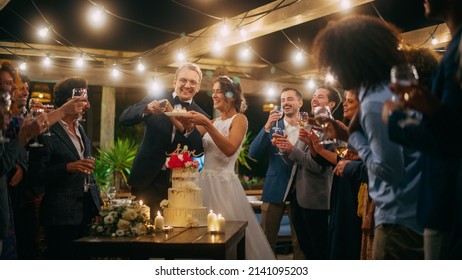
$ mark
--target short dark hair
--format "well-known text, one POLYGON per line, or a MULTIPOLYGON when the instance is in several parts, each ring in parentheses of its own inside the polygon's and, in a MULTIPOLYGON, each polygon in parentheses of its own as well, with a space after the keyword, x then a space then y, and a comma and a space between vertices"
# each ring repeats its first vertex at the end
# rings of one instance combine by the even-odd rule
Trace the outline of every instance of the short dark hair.
POLYGON ((281 93, 287 91, 291 90, 294 91, 295 91, 296 95, 299 100, 302 100, 302 94, 298 89, 289 87, 285 87, 287 88, 283 88, 281 92, 281 93))
POLYGON ((334 103, 336 104, 332 112, 336 110, 340 104, 342 100, 342 98, 340 92, 335 88, 331 86, 326 84, 323 84, 319 86, 318 85, 317 89, 324 89, 328 91, 328 98, 329 102, 336 102, 334 103))
POLYGON ((61 107, 62 105, 68 101, 68 99, 72 98, 72 90, 75 88, 86 88, 87 86, 87 82, 84 78, 80 77, 70 77, 72 78, 67 78, 57 83, 54 88, 54 103, 56 107, 61 107))

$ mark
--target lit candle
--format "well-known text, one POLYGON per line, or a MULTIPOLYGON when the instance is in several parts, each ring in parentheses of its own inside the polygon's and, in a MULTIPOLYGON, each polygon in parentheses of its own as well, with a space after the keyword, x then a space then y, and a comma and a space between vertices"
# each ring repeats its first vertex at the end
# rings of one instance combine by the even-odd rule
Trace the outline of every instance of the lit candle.
POLYGON ((216 231, 216 224, 217 216, 211 209, 210 212, 207 217, 207 220, 208 232, 212 232, 216 231))
POLYGON ((140 207, 141 206, 143 205, 143 201, 141 200, 139 200, 140 207))
POLYGON ((164 220, 163 215, 162 217, 159 210, 157 213, 157 217, 156 215, 154 223, 155 225, 155 229, 162 229, 163 231, 164 227, 164 220))
POLYGON ((220 214, 219 213, 216 221, 217 227, 217 232, 222 233, 225 231, 225 218, 220 214))

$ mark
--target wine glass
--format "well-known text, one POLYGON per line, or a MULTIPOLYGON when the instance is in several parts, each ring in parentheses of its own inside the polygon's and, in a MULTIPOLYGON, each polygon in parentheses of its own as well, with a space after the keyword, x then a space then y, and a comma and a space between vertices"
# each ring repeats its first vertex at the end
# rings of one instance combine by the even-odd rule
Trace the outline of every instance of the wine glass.
MULTIPOLYGON (((410 95, 413 90, 413 86, 417 85, 419 77, 415 66, 411 64, 400 64, 392 67, 390 73, 390 83, 393 85, 395 90, 392 99, 395 102, 399 102, 403 98, 406 102, 410 97, 410 95)), ((408 125, 416 125, 420 123, 417 112, 408 108, 404 108, 403 110, 406 114, 406 118, 400 121, 398 125, 403 128, 408 125)))
MULTIPOLYGON (((274 111, 273 114, 282 114, 283 110, 282 112, 282 106, 278 105, 275 105, 273 108, 274 111)), ((278 128, 278 124, 276 121, 276 125, 278 128)))
MULTIPOLYGON (((84 180, 84 192, 87 192, 89 189, 91 185, 91 173, 89 173, 85 175, 84 180)), ((86 156, 85 159, 88 159, 93 161, 94 163, 95 159, 95 158, 90 155, 88 156, 86 156)))
MULTIPOLYGON (((33 119, 37 116, 43 113, 44 113, 44 111, 43 104, 40 103, 33 99, 30 99, 29 102, 29 111, 30 109, 31 116, 33 119)), ((43 147, 43 144, 39 143, 38 140, 37 136, 35 137, 34 138, 34 142, 29 145, 29 147, 43 147)))
MULTIPOLYGON (((87 97, 87 88, 74 88, 72 91, 72 98, 87 97)), ((79 116, 77 120, 80 122, 82 122, 86 121, 83 117, 83 113, 79 113, 79 116)))
POLYGON ((309 114, 306 112, 302 112, 301 110, 298 115, 298 123, 300 128, 304 128, 308 125, 309 121, 309 114))
POLYGON ((348 143, 345 141, 340 140, 338 139, 334 139, 333 142, 333 148, 336 153, 339 157, 343 159, 347 153, 348 151, 348 143))
MULTIPOLYGON (((43 106, 44 108, 46 114, 47 112, 47 114, 55 110, 55 106, 51 104, 44 104, 43 106)), ((50 131, 49 127, 47 127, 47 131, 42 135, 48 136, 52 136, 53 135, 50 131)))
POLYGON ((334 141, 327 139, 327 135, 325 134, 325 130, 327 126, 327 123, 321 121, 322 118, 329 118, 333 119, 330 109, 330 107, 326 105, 327 106, 321 106, 315 107, 313 111, 316 123, 320 126, 315 127, 314 131, 319 138, 320 143, 323 144, 330 144, 334 141))
POLYGON ((109 202, 109 206, 113 207, 112 206, 113 200, 115 198, 117 191, 115 186, 109 186, 106 191, 106 194, 109 202))
MULTIPOLYGON (((273 134, 277 134, 283 136, 284 136, 284 130, 280 127, 276 126, 272 128, 272 130, 273 134)), ((278 151, 278 152, 274 154, 277 155, 283 155, 283 150, 282 152, 279 148, 278 151)))

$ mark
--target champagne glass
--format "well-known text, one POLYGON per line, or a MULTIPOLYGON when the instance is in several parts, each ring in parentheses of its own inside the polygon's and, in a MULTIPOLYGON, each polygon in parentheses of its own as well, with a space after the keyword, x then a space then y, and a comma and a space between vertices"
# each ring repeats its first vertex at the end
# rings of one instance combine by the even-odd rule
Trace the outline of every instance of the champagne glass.
MULTIPOLYGON (((91 173, 89 173, 85 175, 84 180, 84 192, 88 192, 89 189, 91 185, 91 173)), ((90 155, 88 156, 86 156, 85 159, 88 159, 93 161, 94 163, 95 159, 95 158, 90 155)))
POLYGON ((309 121, 309 114, 306 112, 299 112, 298 117, 298 123, 300 128, 304 128, 308 125, 309 121))
MULTIPOLYGON (((31 116, 33 119, 37 116, 45 112, 42 104, 33 99, 30 99, 29 102, 29 108, 31 115, 31 116)), ((29 145, 29 147, 43 147, 43 144, 40 144, 37 137, 34 137, 34 142, 29 145)))
MULTIPOLYGON (((395 91, 392 100, 399 103, 401 99, 408 100, 412 91, 413 91, 413 86, 417 85, 419 77, 415 66, 411 64, 400 64, 392 67, 390 73, 390 83, 395 86, 395 91)), ((420 122, 417 112, 408 108, 404 108, 403 110, 406 114, 406 118, 400 121, 398 125, 403 128, 409 125, 418 125, 420 122)))
POLYGON ((338 139, 334 139, 333 142, 333 148, 336 153, 339 157, 343 159, 347 153, 348 151, 348 143, 344 141, 338 139))
MULTIPOLYGON (((51 104, 47 104, 43 105, 44 107, 45 113, 50 113, 55 110, 55 106, 51 104)), ((48 127, 46 132, 42 135, 48 136, 52 136, 53 135, 50 131, 49 127, 48 127)))
POLYGON ((113 201, 114 197, 115 199, 116 193, 117 191, 115 186, 109 186, 106 191, 107 199, 108 197, 109 206, 112 207, 113 201))
MULTIPOLYGON (((72 98, 87 97, 87 88, 74 88, 72 91, 72 98)), ((86 121, 83 117, 83 113, 79 113, 79 116, 77 120, 80 122, 82 122, 86 121)))
MULTIPOLYGON (((284 130, 280 127, 276 126, 272 128, 272 132, 279 135, 284 136, 284 130)), ((282 152, 279 148, 278 151, 278 152, 274 154, 277 155, 283 155, 283 150, 282 152)))
MULTIPOLYGON (((275 105, 273 108, 274 111, 273 114, 282 114, 282 106, 278 105, 275 105)), ((278 124, 276 121, 276 125, 278 128, 278 124)))
POLYGON ((327 135, 325 134, 325 130, 327 126, 327 123, 321 121, 322 118, 329 118, 333 119, 332 115, 330 111, 330 107, 326 105, 327 106, 321 106, 315 107, 313 111, 316 123, 320 126, 315 127, 314 131, 319 138, 320 143, 323 144, 330 144, 334 141, 327 139, 327 135))

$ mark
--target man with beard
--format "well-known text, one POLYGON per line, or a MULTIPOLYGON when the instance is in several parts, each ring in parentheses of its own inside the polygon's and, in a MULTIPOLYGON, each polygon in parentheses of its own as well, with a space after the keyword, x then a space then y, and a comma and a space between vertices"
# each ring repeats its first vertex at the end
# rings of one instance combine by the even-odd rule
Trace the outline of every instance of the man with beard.
MULTIPOLYGON (((271 144, 272 134, 272 128, 276 126, 282 128, 290 140, 294 145, 297 140, 299 130, 297 121, 300 109, 303 104, 302 96, 299 90, 292 88, 283 88, 281 95, 281 104, 284 115, 283 117, 273 109, 270 113, 267 121, 262 129, 252 142, 249 149, 249 156, 255 159, 260 159, 267 155, 269 162, 261 199, 263 202, 261 206, 261 225, 266 236, 275 254, 276 254, 276 248, 277 238, 282 217, 286 209, 290 211, 285 202, 284 197, 285 190, 290 177, 292 166, 283 161, 282 157, 277 154, 277 148, 271 144)), ((296 234, 292 228, 292 247, 294 259, 304 259, 303 254, 300 250, 296 234)))

